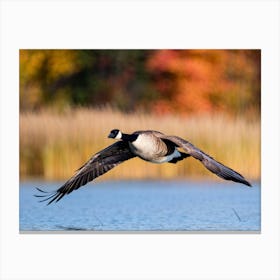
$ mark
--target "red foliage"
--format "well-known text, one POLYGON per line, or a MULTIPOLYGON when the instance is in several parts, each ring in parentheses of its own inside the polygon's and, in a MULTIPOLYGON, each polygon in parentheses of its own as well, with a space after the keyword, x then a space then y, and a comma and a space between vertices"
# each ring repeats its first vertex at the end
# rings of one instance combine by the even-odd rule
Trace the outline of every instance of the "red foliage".
POLYGON ((254 95, 259 94, 259 88, 255 89, 252 85, 259 73, 260 69, 258 68, 260 59, 260 52, 255 50, 251 51, 241 50, 159 50, 152 54, 147 62, 147 69, 152 74, 155 87, 160 94, 160 98, 154 105, 156 111, 162 113, 166 112, 191 113, 208 113, 214 111, 227 111, 236 110, 236 105, 245 100, 254 99, 254 95), (252 52, 258 52, 259 55, 255 55, 252 60, 252 52))

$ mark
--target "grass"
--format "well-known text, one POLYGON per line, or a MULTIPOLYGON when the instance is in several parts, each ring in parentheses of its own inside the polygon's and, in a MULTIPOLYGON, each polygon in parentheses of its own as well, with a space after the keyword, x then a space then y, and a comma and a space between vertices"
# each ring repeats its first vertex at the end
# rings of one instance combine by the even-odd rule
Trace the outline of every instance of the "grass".
MULTIPOLYGON (((177 135, 186 139, 219 161, 229 166, 242 174, 250 180, 260 180, 260 122, 256 120, 247 121, 241 118, 233 120, 221 115, 215 116, 184 117, 176 116, 159 116, 142 113, 126 114, 106 108, 101 110, 80 109, 70 110, 63 114, 51 111, 27 112, 20 114, 20 173, 21 179, 39 177, 49 180, 65 179, 73 175, 76 170, 95 153, 112 143, 112 139, 107 138, 109 131, 114 128, 118 128, 128 133, 141 129, 154 129, 170 135, 177 135)), ((187 178, 216 178, 195 159, 190 158, 175 165, 167 164, 158 165, 145 162, 138 159, 133 159, 122 164, 101 177, 107 179, 145 179, 160 178, 164 179, 187 178)))

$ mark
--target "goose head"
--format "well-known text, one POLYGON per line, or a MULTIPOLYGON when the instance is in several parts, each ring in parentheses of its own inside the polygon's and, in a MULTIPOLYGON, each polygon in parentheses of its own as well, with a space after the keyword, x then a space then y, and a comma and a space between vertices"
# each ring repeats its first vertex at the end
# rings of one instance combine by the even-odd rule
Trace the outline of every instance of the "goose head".
POLYGON ((122 137, 122 132, 118 129, 113 129, 108 136, 108 138, 119 139, 123 138, 122 137))

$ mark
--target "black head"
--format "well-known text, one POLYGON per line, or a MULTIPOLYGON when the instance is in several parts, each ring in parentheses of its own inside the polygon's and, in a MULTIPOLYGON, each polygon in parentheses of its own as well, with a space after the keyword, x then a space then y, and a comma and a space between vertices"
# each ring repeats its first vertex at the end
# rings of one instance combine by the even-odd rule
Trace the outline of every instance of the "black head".
POLYGON ((123 138, 122 137, 122 132, 118 129, 113 129, 108 136, 108 138, 119 139, 123 138))

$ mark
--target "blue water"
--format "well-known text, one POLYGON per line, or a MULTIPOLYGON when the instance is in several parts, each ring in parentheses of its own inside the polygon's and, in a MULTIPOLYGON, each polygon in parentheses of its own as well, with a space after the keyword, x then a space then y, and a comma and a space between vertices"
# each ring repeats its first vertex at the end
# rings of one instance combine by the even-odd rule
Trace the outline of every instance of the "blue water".
POLYGON ((58 202, 46 206, 45 202, 39 203, 37 198, 32 195, 38 193, 34 187, 37 186, 42 187, 46 190, 54 190, 62 183, 30 182, 21 183, 20 190, 19 231, 63 231, 67 230, 114 231, 260 231, 261 224, 260 199, 260 185, 255 183, 253 187, 249 188, 240 184, 225 182, 218 183, 181 181, 110 181, 108 182, 95 182, 79 189, 66 196, 58 202))

